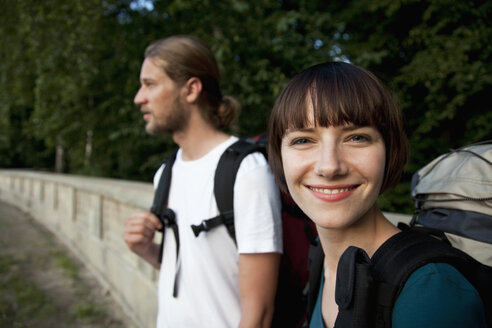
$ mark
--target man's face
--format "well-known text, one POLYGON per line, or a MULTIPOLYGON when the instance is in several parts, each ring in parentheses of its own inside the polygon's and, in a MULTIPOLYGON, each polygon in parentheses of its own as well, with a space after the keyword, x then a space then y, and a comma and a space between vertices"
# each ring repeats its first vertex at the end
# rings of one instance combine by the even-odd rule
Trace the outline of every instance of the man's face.
POLYGON ((152 58, 146 58, 142 65, 140 76, 140 80, 141 86, 134 99, 135 105, 140 105, 144 120, 146 121, 146 132, 152 135, 157 135, 167 133, 172 134, 179 131, 182 131, 186 128, 189 116, 189 110, 183 103, 180 94, 181 88, 159 67, 160 59, 152 58))

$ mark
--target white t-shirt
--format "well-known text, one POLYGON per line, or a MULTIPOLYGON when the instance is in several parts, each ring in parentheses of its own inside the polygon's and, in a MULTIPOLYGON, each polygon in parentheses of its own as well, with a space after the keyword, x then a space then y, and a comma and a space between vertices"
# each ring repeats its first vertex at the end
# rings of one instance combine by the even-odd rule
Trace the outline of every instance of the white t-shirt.
MULTIPOLYGON (((159 308, 157 322, 157 327, 237 327, 240 319, 240 302, 238 290, 238 253, 255 253, 282 252, 281 211, 280 194, 274 183, 273 176, 263 155, 256 153, 247 156, 242 162, 238 171, 234 189, 234 204, 237 247, 223 225, 201 234, 196 238, 192 231, 191 224, 198 225, 204 220, 219 215, 213 191, 215 169, 220 157, 227 147, 236 141, 237 137, 231 137, 198 160, 183 162, 180 149, 173 167, 169 201, 169 207, 175 211, 179 229, 180 247, 178 263, 176 259, 176 244, 172 230, 167 228, 159 280, 159 308), (172 296, 177 264, 179 268, 177 285, 178 293, 176 298, 172 296)), ((154 185, 157 186, 163 167, 154 176, 154 185)))

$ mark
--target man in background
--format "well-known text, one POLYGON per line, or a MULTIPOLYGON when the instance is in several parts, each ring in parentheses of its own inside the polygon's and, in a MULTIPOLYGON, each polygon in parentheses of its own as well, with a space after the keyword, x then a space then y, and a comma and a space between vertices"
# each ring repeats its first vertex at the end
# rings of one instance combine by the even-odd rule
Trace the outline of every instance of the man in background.
MULTIPOLYGON (((222 130, 231 124, 239 110, 239 103, 231 97, 223 95, 220 89, 218 68, 215 58, 206 45, 195 37, 180 35, 156 41, 147 47, 140 75, 141 86, 133 101, 139 105, 145 121, 147 134, 156 135, 169 133, 179 148, 172 170, 172 180, 167 207, 175 211, 180 244, 178 253, 173 231, 166 227, 163 256, 159 258, 159 245, 153 242, 155 232, 163 227, 161 221, 151 212, 136 212, 126 222, 124 240, 132 251, 160 270, 157 327, 269 327, 272 319, 282 245, 280 203, 280 197, 266 160, 261 153, 250 154, 241 163, 234 186, 234 211, 237 246, 223 225, 195 237, 191 227, 219 214, 214 195, 214 174, 220 156, 238 138, 227 134, 222 130)), ((153 179, 156 188, 163 170, 162 165, 153 179)))

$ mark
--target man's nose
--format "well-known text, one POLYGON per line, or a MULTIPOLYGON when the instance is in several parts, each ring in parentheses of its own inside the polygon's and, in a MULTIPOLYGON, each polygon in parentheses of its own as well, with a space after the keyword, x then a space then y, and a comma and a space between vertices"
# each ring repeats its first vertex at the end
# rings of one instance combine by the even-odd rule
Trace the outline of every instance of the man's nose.
POLYGON ((136 105, 140 105, 144 103, 145 101, 145 96, 144 98, 142 87, 140 87, 136 94, 134 98, 134 102, 136 105))

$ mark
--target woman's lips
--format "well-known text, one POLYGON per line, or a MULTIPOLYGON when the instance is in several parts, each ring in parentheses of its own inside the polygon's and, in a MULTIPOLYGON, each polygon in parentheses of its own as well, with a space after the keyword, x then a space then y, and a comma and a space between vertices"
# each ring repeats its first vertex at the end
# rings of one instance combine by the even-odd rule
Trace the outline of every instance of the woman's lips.
POLYGON ((328 187, 324 186, 307 186, 308 188, 315 197, 324 201, 328 201, 333 202, 342 200, 348 197, 354 192, 358 185, 346 185, 342 186, 332 186, 328 187))

